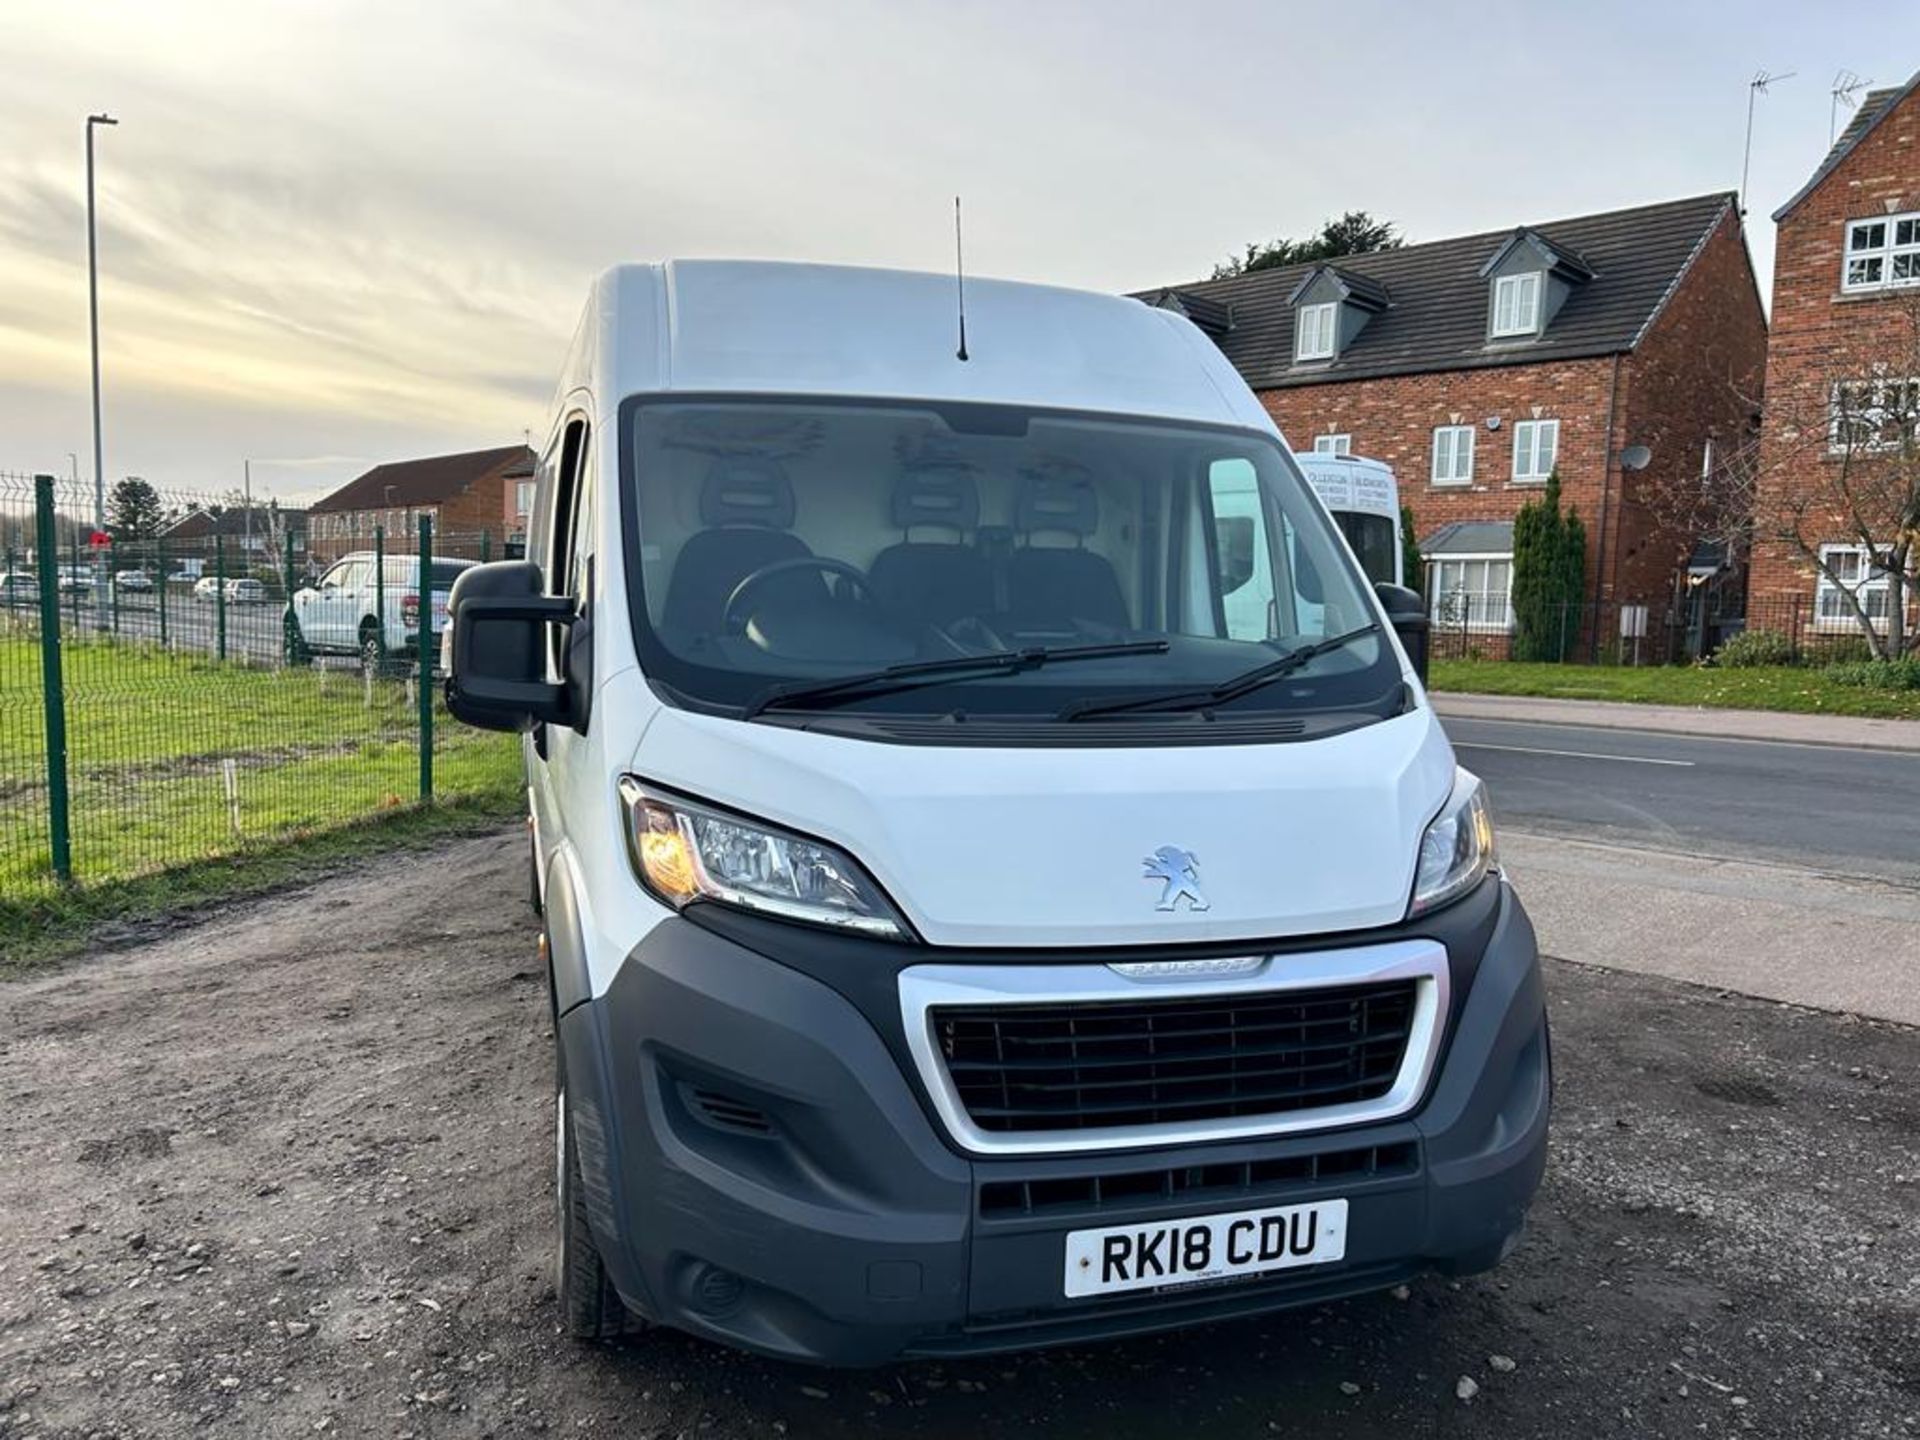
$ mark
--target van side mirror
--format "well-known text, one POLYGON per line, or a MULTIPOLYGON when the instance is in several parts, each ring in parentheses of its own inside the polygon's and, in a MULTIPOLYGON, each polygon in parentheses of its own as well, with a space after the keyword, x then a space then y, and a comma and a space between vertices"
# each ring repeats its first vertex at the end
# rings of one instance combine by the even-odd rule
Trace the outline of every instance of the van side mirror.
POLYGON ((1407 587, 1385 582, 1376 583, 1375 590, 1389 621, 1400 640, 1423 686, 1428 682, 1430 620, 1424 600, 1419 593, 1407 587))
POLYGON ((469 567, 454 582, 448 601, 449 657, 446 686, 447 708, 456 719, 483 729, 526 732, 543 723, 570 724, 571 708, 568 686, 546 680, 549 625, 570 625, 575 617, 571 600, 544 595, 540 568, 528 561, 504 561, 469 567))

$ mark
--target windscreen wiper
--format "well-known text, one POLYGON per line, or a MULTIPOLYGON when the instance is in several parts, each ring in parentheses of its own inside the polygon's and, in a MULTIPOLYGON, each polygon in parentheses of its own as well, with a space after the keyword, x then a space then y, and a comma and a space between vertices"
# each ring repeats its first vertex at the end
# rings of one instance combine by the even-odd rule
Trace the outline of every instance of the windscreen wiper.
POLYGON ((740 718, 750 720, 772 708, 831 706, 858 696, 893 692, 941 682, 953 675, 969 672, 1014 673, 1057 662, 1164 653, 1170 648, 1167 639, 1066 647, 1030 647, 893 665, 883 669, 817 682, 784 682, 770 687, 746 703, 740 718))
POLYGON ((1381 629, 1378 622, 1372 623, 1292 650, 1272 661, 1245 672, 1210 689, 1164 692, 1147 696, 1106 700, 1092 699, 1074 702, 1059 712, 1058 720, 1075 721, 1097 715, 1148 710, 1197 710, 1227 702, 1294 673, 1314 659, 1381 629))

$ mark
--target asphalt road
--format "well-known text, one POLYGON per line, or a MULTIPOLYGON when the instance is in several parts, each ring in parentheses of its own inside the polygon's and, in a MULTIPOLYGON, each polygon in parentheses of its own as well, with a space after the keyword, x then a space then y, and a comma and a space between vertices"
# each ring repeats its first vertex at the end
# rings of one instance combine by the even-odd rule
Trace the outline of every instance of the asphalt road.
POLYGON ((1816 870, 1920 886, 1920 756, 1908 753, 1517 722, 1456 718, 1445 722, 1462 764, 1489 781, 1497 820, 1512 827, 1567 837, 1696 854, 1787 863, 1816 870))

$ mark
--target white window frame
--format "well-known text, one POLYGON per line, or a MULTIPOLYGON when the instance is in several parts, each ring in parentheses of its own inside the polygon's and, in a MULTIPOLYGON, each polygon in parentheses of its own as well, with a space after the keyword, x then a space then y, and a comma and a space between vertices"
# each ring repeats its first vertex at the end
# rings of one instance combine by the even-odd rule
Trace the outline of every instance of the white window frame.
MULTIPOLYGON (((1889 390, 1896 386, 1914 387, 1914 391, 1895 407, 1913 419, 1913 430, 1920 432, 1920 377, 1876 377, 1869 379, 1839 382, 1834 385, 1829 402, 1829 454, 1886 454, 1901 449, 1902 438, 1898 433, 1886 434, 1889 421, 1886 399, 1889 390), (1868 436, 1849 442, 1844 429, 1847 417, 1868 432, 1868 436), (1864 397, 1854 403, 1849 417, 1843 410, 1843 400, 1850 392, 1864 397)), ((1919 433, 1910 438, 1920 439, 1919 433)))
POLYGON ((1499 276, 1495 282, 1493 319, 1491 334, 1496 338, 1533 335, 1538 331, 1543 272, 1533 271, 1519 274, 1499 276))
POLYGON ((1513 557, 1511 553, 1483 552, 1479 553, 1435 555, 1426 560, 1430 619, 1434 626, 1458 632, 1463 629, 1469 633, 1494 634, 1510 633, 1513 627, 1511 595, 1513 557), (1441 582, 1447 566, 1491 565, 1495 563, 1506 566, 1506 582, 1497 616, 1491 607, 1483 607, 1479 618, 1475 619, 1472 601, 1487 601, 1493 593, 1484 586, 1473 592, 1462 587, 1448 591, 1441 582), (1450 596, 1469 596, 1464 625, 1455 606, 1448 601, 1450 596))
POLYGON ((1843 245, 1841 289, 1846 293, 1858 293, 1920 285, 1920 210, 1893 214, 1861 217, 1847 220, 1843 245))
POLYGON ((1429 482, 1436 485, 1471 485, 1473 477, 1475 437, 1475 428, 1471 425, 1447 425, 1435 427, 1433 432, 1429 482), (1446 466, 1442 465, 1443 437, 1446 437, 1446 466), (1464 468, 1461 463, 1464 440, 1464 468))
POLYGON ((515 481, 515 513, 517 518, 524 522, 530 517, 536 496, 536 481, 528 479, 515 481))
POLYGON ((1332 301, 1298 307, 1296 319, 1296 360, 1330 359, 1334 356, 1337 339, 1337 313, 1339 302, 1332 301))
POLYGON ((1334 433, 1315 436, 1312 453, 1322 455, 1347 456, 1351 454, 1351 433, 1334 433))
POLYGON ((1560 422, 1557 417, 1516 421, 1513 427, 1513 446, 1512 479, 1514 483, 1542 484, 1547 481, 1557 463, 1560 422), (1543 449, 1539 439, 1543 435, 1551 435, 1551 443, 1544 448, 1545 464, 1541 464, 1543 449))
POLYGON ((1887 570, 1872 568, 1869 547, 1856 543, 1833 543, 1821 545, 1819 553, 1823 569, 1816 573, 1814 618, 1816 630, 1825 633, 1859 631, 1859 620, 1841 598, 1842 590, 1850 592, 1860 599, 1875 630, 1883 633, 1890 614, 1891 577, 1887 570), (1849 569, 1854 578, 1849 582, 1843 573, 1840 581, 1830 580, 1827 569, 1849 569), (1851 568, 1836 565, 1843 557, 1852 559, 1851 568))

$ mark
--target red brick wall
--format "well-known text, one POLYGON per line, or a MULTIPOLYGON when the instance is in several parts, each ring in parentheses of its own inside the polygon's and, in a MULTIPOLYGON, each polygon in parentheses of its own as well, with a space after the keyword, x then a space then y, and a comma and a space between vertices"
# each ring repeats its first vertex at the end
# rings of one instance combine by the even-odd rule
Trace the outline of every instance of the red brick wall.
POLYGON ((1709 437, 1722 458, 1751 439, 1764 376, 1768 332, 1738 217, 1730 210, 1713 232, 1635 352, 1615 449, 1644 444, 1652 454, 1646 469, 1623 475, 1609 564, 1622 597, 1655 601, 1669 595, 1696 537, 1677 523, 1675 498, 1696 490, 1709 437))
MULTIPOLYGON (((1761 512, 1779 508, 1791 487, 1818 472, 1810 467, 1832 464, 1796 433, 1817 416, 1833 378, 1867 370, 1870 358, 1912 349, 1896 337, 1910 322, 1916 291, 1844 294, 1841 289, 1845 223, 1895 210, 1920 210, 1920 95, 1911 95, 1889 115, 1778 225, 1772 311, 1773 322, 1766 376, 1767 410, 1761 456, 1761 512)), ((1763 540, 1756 544, 1750 591, 1756 599, 1778 605, 1791 596, 1810 609, 1815 588, 1814 572, 1785 544, 1763 540)), ((1850 539, 1838 515, 1809 539, 1843 541, 1850 539)))
MULTIPOLYGON (((1512 481, 1512 430, 1515 421, 1538 417, 1560 419, 1558 463, 1564 501, 1577 509, 1589 528, 1589 586, 1597 572, 1598 518, 1603 484, 1618 490, 1606 433, 1614 380, 1614 361, 1606 358, 1539 365, 1523 365, 1324 384, 1260 392, 1260 397, 1293 448, 1310 451, 1315 434, 1350 433, 1353 453, 1384 461, 1394 469, 1403 502, 1412 508, 1418 539, 1455 520, 1510 520, 1522 505, 1540 493, 1541 483, 1512 481), (1471 486, 1431 484, 1433 428, 1458 423, 1475 429, 1474 471, 1471 486), (1501 428, 1489 431, 1485 421, 1498 415, 1501 428)), ((1621 365, 1623 400, 1627 367, 1621 365)))

